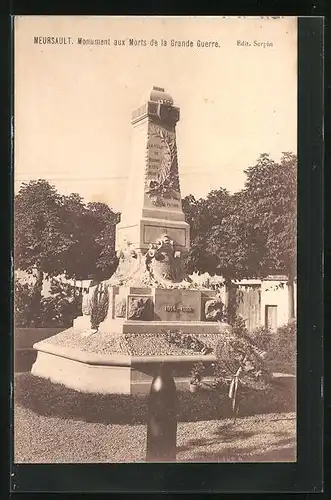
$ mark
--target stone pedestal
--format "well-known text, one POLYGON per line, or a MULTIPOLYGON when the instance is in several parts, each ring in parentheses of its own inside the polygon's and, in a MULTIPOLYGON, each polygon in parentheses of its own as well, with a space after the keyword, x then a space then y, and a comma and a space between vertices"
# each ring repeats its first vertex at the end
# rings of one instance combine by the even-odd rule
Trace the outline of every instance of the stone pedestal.
MULTIPOLYGON (((209 321, 208 308, 209 304, 218 302, 216 292, 211 290, 169 289, 146 287, 122 287, 114 286, 109 288, 109 303, 107 317, 98 325, 98 330, 103 333, 160 333, 170 330, 180 330, 186 333, 215 333, 219 330, 217 321, 209 321)), ((84 315, 74 320, 74 327, 83 330, 92 328, 90 315, 84 315)))

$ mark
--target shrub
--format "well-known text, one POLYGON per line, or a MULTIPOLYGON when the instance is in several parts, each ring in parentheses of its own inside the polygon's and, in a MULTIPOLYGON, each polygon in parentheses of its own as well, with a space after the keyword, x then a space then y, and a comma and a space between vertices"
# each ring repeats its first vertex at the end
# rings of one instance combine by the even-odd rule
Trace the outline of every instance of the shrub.
POLYGON ((228 397, 232 402, 232 408, 235 416, 238 414, 240 400, 242 399, 243 391, 260 391, 265 393, 271 386, 271 378, 270 366, 266 359, 267 353, 265 349, 261 349, 262 345, 266 347, 268 342, 264 331, 260 338, 260 342, 254 342, 248 333, 244 320, 240 317, 235 317, 233 323, 231 333, 226 336, 220 337, 216 350, 215 377, 215 384, 221 391, 228 387, 228 397), (261 343, 261 338, 265 341, 261 343))
POLYGON ((15 322, 16 326, 24 328, 27 327, 34 326, 37 319, 36 314, 33 305, 33 286, 28 283, 21 283, 19 280, 15 279, 14 294, 14 314, 15 322))
POLYGON ((267 328, 266 328, 262 326, 258 328, 251 334, 250 335, 251 341, 258 347, 263 350, 268 351, 270 347, 270 345, 272 338, 273 333, 267 328))
POLYGON ((62 283, 58 283, 54 279, 51 283, 51 295, 48 297, 39 296, 36 301, 36 296, 33 285, 22 283, 16 279, 15 284, 14 311, 15 309, 15 326, 23 328, 35 327, 37 328, 58 327, 68 327, 72 325, 72 320, 81 314, 81 304, 82 298, 80 294, 74 294, 70 286, 62 283))
POLYGON ((251 341, 258 347, 266 351, 268 355, 266 359, 272 369, 277 370, 284 370, 294 372, 296 367, 296 361, 297 341, 296 337, 297 333, 296 325, 296 321, 292 320, 287 324, 280 327, 274 332, 262 327, 259 328, 250 335, 251 341))
POLYGON ((270 379, 270 375, 267 363, 265 361, 266 353, 258 348, 244 336, 240 336, 232 332, 229 336, 220 339, 216 349, 216 358, 217 356, 216 369, 217 377, 224 380, 221 383, 232 382, 234 378, 238 378, 241 384, 249 388, 260 389, 264 389, 268 386, 270 379))
POLYGON ((271 340, 269 346, 269 361, 274 365, 279 367, 279 369, 287 370, 293 372, 296 368, 297 346, 297 334, 296 321, 294 319, 286 325, 279 327, 275 333, 271 335, 271 340))

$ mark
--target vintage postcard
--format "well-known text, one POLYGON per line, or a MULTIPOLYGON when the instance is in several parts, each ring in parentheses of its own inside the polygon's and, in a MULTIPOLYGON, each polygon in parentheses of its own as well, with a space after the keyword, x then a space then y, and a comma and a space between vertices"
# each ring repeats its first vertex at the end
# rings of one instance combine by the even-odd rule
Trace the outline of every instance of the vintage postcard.
POLYGON ((296 267, 297 213, 297 17, 128 17, 16 16, 14 22, 14 154, 15 332, 14 463, 38 463, 239 462, 296 462, 296 362, 297 276, 296 267))

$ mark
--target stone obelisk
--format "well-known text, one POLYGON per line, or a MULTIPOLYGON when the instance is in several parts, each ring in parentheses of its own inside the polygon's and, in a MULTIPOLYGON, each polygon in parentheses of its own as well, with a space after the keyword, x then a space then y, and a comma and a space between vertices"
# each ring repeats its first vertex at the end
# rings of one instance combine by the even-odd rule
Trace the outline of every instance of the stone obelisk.
POLYGON ((132 112, 133 138, 131 167, 129 171, 129 180, 126 195, 126 201, 121 220, 116 229, 116 247, 120 252, 129 242, 135 250, 144 253, 160 238, 166 235, 174 242, 175 251, 185 252, 189 251, 189 226, 185 221, 184 214, 182 210, 178 166, 176 138, 176 125, 179 120, 179 108, 175 106, 172 97, 159 87, 153 87, 147 100, 137 109, 132 112))

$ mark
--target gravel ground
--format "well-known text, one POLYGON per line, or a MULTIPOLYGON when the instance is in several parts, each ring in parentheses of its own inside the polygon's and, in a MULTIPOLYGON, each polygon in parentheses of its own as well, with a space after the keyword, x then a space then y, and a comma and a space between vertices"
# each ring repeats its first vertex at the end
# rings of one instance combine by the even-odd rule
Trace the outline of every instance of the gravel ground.
MULTIPOLYGON (((145 460, 146 425, 130 425, 91 423, 74 420, 41 416, 17 405, 14 414, 14 463, 78 463, 101 462, 140 462, 145 460)), ((295 461, 296 418, 294 413, 281 413, 239 418, 235 424, 228 420, 189 422, 179 423, 177 433, 177 461, 241 462, 264 461, 295 461)))
MULTIPOLYGON (((50 344, 59 345, 65 347, 73 347, 88 352, 107 354, 123 354, 140 356, 147 355, 196 355, 197 351, 176 346, 168 342, 163 334, 113 334, 97 333, 87 337, 82 337, 82 331, 75 328, 71 328, 42 341, 43 344, 50 344)), ((198 339, 208 346, 214 349, 220 338, 220 334, 197 334, 193 336, 198 339)))

